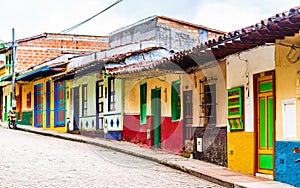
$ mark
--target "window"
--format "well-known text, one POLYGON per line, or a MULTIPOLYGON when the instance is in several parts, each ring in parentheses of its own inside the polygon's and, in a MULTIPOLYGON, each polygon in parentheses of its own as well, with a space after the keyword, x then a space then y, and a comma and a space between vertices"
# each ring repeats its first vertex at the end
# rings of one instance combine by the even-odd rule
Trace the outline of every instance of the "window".
POLYGON ((27 93, 27 102, 26 100, 27 104, 27 108, 31 108, 31 92, 27 93))
POLYGON ((82 116, 87 116, 87 84, 83 85, 82 86, 82 116))
POLYGON ((108 111, 114 111, 115 109, 115 79, 113 77, 109 77, 108 80, 108 111))
POLYGON ((171 106, 172 120, 176 120, 180 119, 181 113, 181 91, 180 93, 181 80, 177 80, 177 81, 172 82, 171 99, 171 106))
POLYGON ((237 88, 229 89, 227 93, 227 99, 228 111, 228 115, 229 129, 232 130, 242 130, 244 129, 243 120, 243 92, 244 88, 243 87, 239 87, 237 88))
POLYGON ((11 65, 12 59, 12 54, 10 53, 6 55, 6 60, 5 64, 7 65, 11 65))
MULTIPOLYGON (((65 81, 61 81, 59 82, 55 82, 54 87, 54 94, 55 98, 54 105, 54 125, 57 126, 64 126, 65 124, 65 106, 66 102, 65 100, 66 96, 65 87, 65 81)), ((48 88, 49 90, 51 89, 49 88, 48 88)), ((48 86, 50 86, 49 84, 48 86)))
POLYGON ((101 80, 97 82, 98 86, 97 89, 98 89, 97 93, 98 97, 97 101, 98 99, 98 103, 97 112, 99 113, 103 113, 104 111, 104 94, 103 87, 104 89, 103 80, 101 80))
POLYGON ((146 84, 145 82, 140 84, 140 124, 146 124, 147 108, 147 82, 146 84))
POLYGON ((200 95, 201 105, 201 113, 202 111, 200 118, 203 125, 212 124, 216 124, 216 84, 211 82, 215 81, 213 80, 209 80, 203 79, 205 80, 200 81, 201 87, 200 95))

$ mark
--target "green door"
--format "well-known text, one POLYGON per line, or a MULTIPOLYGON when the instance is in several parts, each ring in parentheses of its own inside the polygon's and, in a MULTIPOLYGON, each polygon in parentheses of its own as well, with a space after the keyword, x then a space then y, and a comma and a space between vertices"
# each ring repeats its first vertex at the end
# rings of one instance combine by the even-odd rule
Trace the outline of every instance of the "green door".
POLYGON ((154 147, 160 147, 161 139, 161 88, 155 88, 157 89, 152 89, 151 94, 151 108, 152 120, 153 136, 153 141, 154 147))
POLYGON ((275 118, 274 91, 274 86, 273 75, 269 75, 258 78, 257 86, 258 96, 257 100, 257 104, 258 110, 257 108, 258 116, 257 114, 258 121, 257 121, 258 155, 257 157, 258 161, 258 172, 268 174, 273 174, 274 162, 274 126, 275 118))

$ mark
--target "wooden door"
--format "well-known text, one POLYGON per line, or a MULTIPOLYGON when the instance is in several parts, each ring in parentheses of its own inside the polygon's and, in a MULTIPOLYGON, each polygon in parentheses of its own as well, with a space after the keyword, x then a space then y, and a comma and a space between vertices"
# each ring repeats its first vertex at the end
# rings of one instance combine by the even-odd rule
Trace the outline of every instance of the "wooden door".
POLYGON ((256 116, 257 148, 257 171, 260 173, 273 174, 274 164, 274 157, 275 123, 275 95, 274 72, 271 72, 267 74, 263 73, 258 76, 255 81, 256 85, 256 116))
POLYGON ((76 87, 72 89, 73 105, 72 104, 73 108, 73 123, 74 129, 72 130, 79 130, 79 87, 76 87))
POLYGON ((104 126, 104 117, 103 119, 104 111, 104 85, 103 80, 98 80, 96 86, 96 102, 97 100, 96 107, 96 113, 97 111, 96 118, 96 128, 98 131, 98 129, 102 130, 104 126))
POLYGON ((152 120, 153 134, 154 132, 153 139, 154 147, 160 147, 161 139, 161 88, 155 88, 157 89, 152 89, 151 94, 151 108, 152 120))
POLYGON ((183 140, 184 138, 183 143, 184 145, 186 150, 192 150, 192 144, 189 148, 189 144, 191 144, 193 140, 193 133, 194 131, 192 126, 193 122, 193 94, 192 90, 188 91, 184 91, 183 94, 183 140))
POLYGON ((51 83, 49 79, 46 83, 46 127, 49 128, 50 128, 51 112, 50 107, 51 109, 51 83))
POLYGON ((18 120, 22 120, 22 86, 19 86, 19 94, 20 95, 16 96, 17 107, 18 111, 18 120))
POLYGON ((43 84, 41 83, 39 84, 34 85, 34 112, 35 116, 34 121, 34 126, 41 127, 43 124, 43 84))

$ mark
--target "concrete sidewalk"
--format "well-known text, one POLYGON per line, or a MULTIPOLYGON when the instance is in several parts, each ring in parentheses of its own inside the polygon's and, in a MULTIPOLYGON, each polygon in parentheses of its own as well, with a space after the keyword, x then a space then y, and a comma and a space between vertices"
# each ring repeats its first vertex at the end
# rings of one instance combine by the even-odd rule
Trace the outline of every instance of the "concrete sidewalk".
MULTIPOLYGON (((190 174, 227 187, 238 187, 261 188, 274 188, 291 187, 295 187, 290 185, 281 183, 278 182, 239 173, 227 168, 197 160, 193 159, 188 159, 181 156, 163 152, 162 151, 144 148, 132 143, 120 141, 102 139, 100 138, 92 138, 80 135, 72 134, 32 127, 30 126, 18 125, 18 130, 30 132, 47 136, 49 136, 90 144, 96 145, 131 155, 139 157, 159 163, 182 171, 186 172, 190 174)), ((3 129, 7 127, 7 123, 0 123, 3 129)))

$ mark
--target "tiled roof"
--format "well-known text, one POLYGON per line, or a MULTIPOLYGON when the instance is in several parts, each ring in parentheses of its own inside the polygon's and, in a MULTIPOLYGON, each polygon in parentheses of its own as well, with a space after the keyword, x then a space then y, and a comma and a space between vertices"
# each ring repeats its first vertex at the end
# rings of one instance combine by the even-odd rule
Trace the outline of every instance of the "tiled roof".
POLYGON ((245 28, 235 31, 229 33, 216 39, 210 40, 198 46, 191 51, 192 53, 196 53, 200 56, 209 56, 213 55, 217 59, 223 58, 229 55, 259 46, 264 45, 268 43, 275 43, 275 39, 284 39, 285 36, 293 36, 297 33, 299 33, 300 25, 300 7, 296 7, 291 9, 287 12, 277 14, 274 16, 255 24, 245 28))
MULTIPOLYGON (((113 71, 117 71, 119 67, 126 66, 125 62, 124 64, 125 59, 133 56, 139 54, 145 53, 156 50, 163 49, 165 48, 160 47, 152 46, 154 47, 149 47, 142 49, 137 50, 124 53, 117 54, 109 57, 93 61, 90 62, 79 66, 77 66, 64 73, 54 76, 54 80, 59 80, 65 77, 68 77, 73 78, 69 75, 76 74, 81 72, 85 72, 100 71, 105 67, 105 68, 108 72, 113 71)), ((136 65, 139 63, 133 63, 136 65)))
POLYGON ((169 58, 164 58, 159 61, 151 63, 140 63, 140 67, 134 65, 130 65, 118 68, 119 69, 111 72, 113 74, 123 74, 136 72, 158 68, 166 70, 175 69, 187 70, 189 68, 200 65, 209 61, 221 59, 229 55, 241 52, 253 48, 271 43, 275 43, 275 39, 283 39, 287 36, 293 36, 297 33, 299 33, 300 27, 300 5, 299 7, 291 8, 289 12, 279 13, 274 16, 255 24, 245 28, 225 34, 217 38, 204 43, 190 50, 178 52, 173 56, 169 58))

